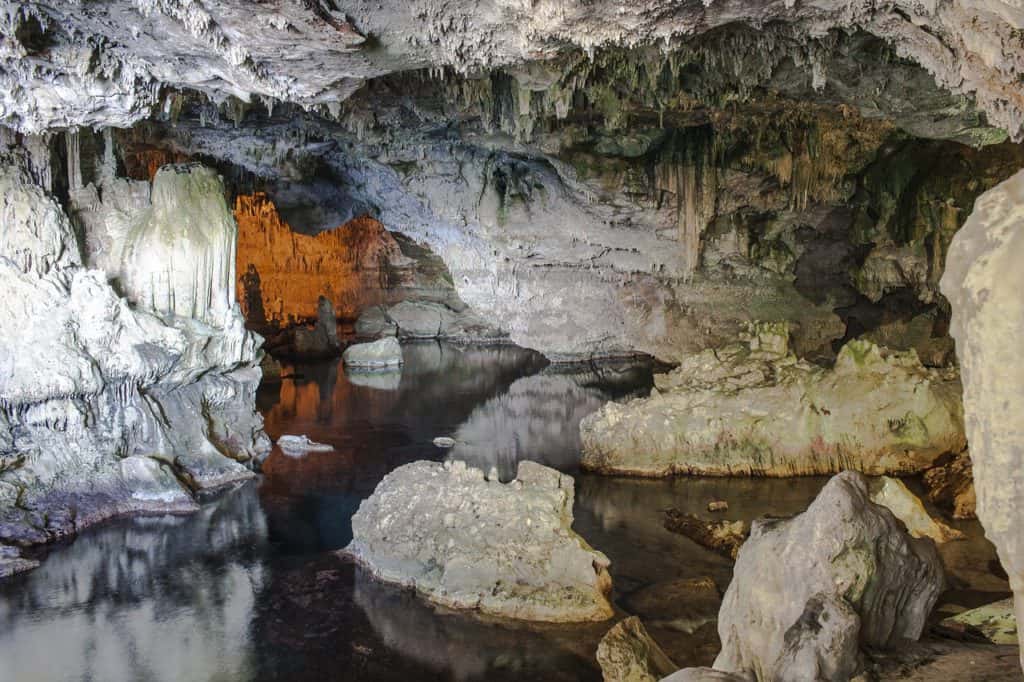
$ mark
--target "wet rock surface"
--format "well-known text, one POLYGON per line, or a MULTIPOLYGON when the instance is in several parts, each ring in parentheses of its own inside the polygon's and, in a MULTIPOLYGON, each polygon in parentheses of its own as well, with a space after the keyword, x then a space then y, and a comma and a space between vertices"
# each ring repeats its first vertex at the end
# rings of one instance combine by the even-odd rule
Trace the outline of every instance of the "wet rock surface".
POLYGON ((675 509, 671 509, 666 512, 665 519, 665 527, 672 532, 681 534, 697 543, 735 560, 740 548, 750 533, 750 525, 742 521, 717 520, 713 521, 704 520, 695 515, 682 513, 675 509))
POLYGON ((847 468, 875 474, 921 471, 947 452, 959 452, 966 446, 957 371, 924 369, 914 352, 890 352, 865 341, 851 341, 842 348, 832 369, 825 369, 797 359, 788 349, 787 325, 755 325, 747 342, 694 355, 668 374, 656 376, 653 395, 623 404, 611 403, 581 422, 584 467, 601 473, 658 476, 678 474, 779 476, 834 473, 847 468))
POLYGON ((414 462, 390 472, 353 517, 353 541, 342 553, 368 568, 379 579, 415 588, 424 597, 444 606, 517 619, 562 622, 605 620, 613 614, 607 596, 611 588, 607 559, 572 531, 573 479, 534 462, 520 462, 516 479, 506 484, 485 478, 483 473, 460 462, 414 462))
POLYGON ((928 499, 935 504, 950 510, 955 519, 976 519, 976 495, 969 453, 963 452, 950 462, 928 469, 922 477, 928 499))

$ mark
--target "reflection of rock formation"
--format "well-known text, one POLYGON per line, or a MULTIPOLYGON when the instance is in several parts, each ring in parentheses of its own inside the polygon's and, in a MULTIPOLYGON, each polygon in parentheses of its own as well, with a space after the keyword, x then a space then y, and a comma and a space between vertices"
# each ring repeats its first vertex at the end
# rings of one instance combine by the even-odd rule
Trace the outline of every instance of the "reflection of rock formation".
POLYGON ((85 243, 111 247, 99 254, 107 270, 86 270, 73 226, 53 198, 31 180, 21 155, 12 150, 0 175, 6 207, 0 241, 0 287, 4 292, 0 322, 0 403, 0 538, 29 544, 68 535, 119 512, 183 509, 180 484, 147 465, 125 466, 123 458, 134 455, 159 459, 196 487, 213 487, 253 475, 243 464, 264 454, 268 445, 253 400, 259 373, 253 366, 258 340, 245 330, 230 298, 235 227, 224 203, 220 178, 199 166, 171 167, 158 174, 150 207, 148 192, 133 192, 133 185, 101 172, 103 195, 112 201, 108 206, 91 183, 72 197, 85 243), (107 278, 116 279, 134 303, 120 297, 107 278), (161 497, 158 486, 170 486, 161 497))
POLYGON ((258 588, 268 577, 263 567, 252 560, 266 547, 266 525, 253 484, 247 485, 203 506, 201 511, 186 517, 142 517, 91 530, 75 543, 54 549, 39 569, 0 587, 0 656, 4 679, 94 679, 115 682, 144 679, 158 681, 215 679, 220 676, 243 680, 253 676, 250 619, 258 588), (168 643, 174 643, 174 655, 168 655, 168 643))
POLYGON ((503 672, 513 673, 518 680, 532 669, 548 675, 554 670, 578 670, 596 667, 590 656, 607 625, 574 626, 570 629, 518 627, 486 623, 471 616, 456 614, 440 614, 410 593, 376 582, 366 571, 357 570, 354 602, 361 607, 376 633, 387 647, 413 659, 416 663, 437 673, 448 673, 457 680, 503 678, 503 672))
POLYGON ((454 434, 457 444, 450 452, 449 459, 466 461, 470 465, 486 472, 496 467, 502 480, 514 478, 519 460, 532 460, 563 470, 573 470, 579 462, 580 438, 578 425, 582 418, 600 408, 609 397, 599 389, 582 387, 574 375, 546 373, 517 379, 506 392, 493 398, 476 409, 454 434))
POLYGON ((378 221, 368 218, 357 218, 335 229, 310 236, 296 232, 281 219, 273 203, 264 193, 237 196, 234 212, 239 225, 238 271, 245 274, 238 290, 238 298, 245 306, 246 319, 254 323, 275 320, 283 324, 291 318, 298 320, 317 318, 317 297, 325 296, 332 301, 340 318, 355 318, 362 307, 383 302, 391 265, 403 265, 404 259, 397 243, 378 221), (259 304, 254 299, 253 278, 258 277, 259 304))

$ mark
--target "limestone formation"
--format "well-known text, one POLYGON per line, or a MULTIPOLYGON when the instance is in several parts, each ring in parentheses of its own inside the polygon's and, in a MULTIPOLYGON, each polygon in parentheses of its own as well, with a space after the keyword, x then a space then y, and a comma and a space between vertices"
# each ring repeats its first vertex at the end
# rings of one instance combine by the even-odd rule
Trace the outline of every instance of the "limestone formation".
POLYGON ((904 524, 908 532, 915 538, 928 537, 938 544, 965 538, 964 533, 934 519, 928 512, 920 500, 899 479, 883 476, 869 482, 871 501, 887 508, 904 524))
POLYGON ((1024 367, 1014 344, 1024 330, 1024 309, 1020 304, 1020 294, 1024 289, 1024 270, 1020 266, 1024 251, 1024 173, 1019 173, 978 199, 970 217, 953 240, 941 285, 953 308, 951 332, 957 343, 957 355, 963 371, 966 427, 970 443, 978 517, 985 526, 986 536, 995 544, 1016 598, 1017 621, 1024 619, 1024 538, 1020 532, 1024 517, 1020 492, 1024 484, 1024 473, 1020 466, 1024 453, 1019 416, 1024 408, 1024 367))
POLYGON ((287 351, 299 357, 310 359, 336 356, 341 349, 341 344, 338 336, 337 321, 332 302, 323 296, 318 297, 316 322, 312 328, 304 327, 296 327, 293 331, 293 344, 287 351))
POLYGON ((343 354, 343 362, 347 368, 367 370, 394 368, 403 364, 402 350, 398 340, 393 337, 389 337, 368 343, 355 344, 346 348, 343 354))
POLYGON ((855 472, 845 472, 834 477, 805 512, 789 520, 766 520, 754 522, 749 539, 743 544, 718 618, 722 647, 714 668, 762 680, 849 679, 860 667, 858 645, 883 649, 920 636, 944 583, 942 564, 931 541, 911 538, 889 510, 870 501, 867 479, 855 472))
POLYGON ((786 326, 756 326, 748 342, 693 355, 667 375, 657 375, 651 397, 622 404, 611 403, 582 421, 583 467, 603 473, 654 476, 675 474, 780 476, 831 473, 851 468, 870 474, 907 473, 923 470, 944 454, 964 450, 965 444, 957 371, 924 369, 914 352, 890 352, 865 341, 851 341, 842 348, 832 369, 825 369, 797 359, 786 347, 786 326))
POLYGON ((976 500, 970 455, 965 451, 947 463, 928 469, 923 476, 923 482, 927 492, 927 497, 932 503, 945 507, 951 511, 955 519, 976 519, 976 500))
POLYGON ((406 300, 386 308, 376 307, 370 308, 360 316, 356 326, 357 334, 364 337, 378 337, 394 335, 404 339, 444 339, 463 342, 502 342, 506 336, 499 330, 468 309, 457 310, 443 303, 430 301, 406 300))
MULTIPOLYGON (((28 544, 60 538, 113 515, 134 512, 184 512, 197 506, 179 479, 198 489, 217 487, 253 476, 246 466, 270 451, 255 405, 257 339, 246 331, 232 301, 234 223, 223 202, 223 188, 216 174, 201 167, 173 167, 157 175, 152 205, 132 215, 132 202, 122 204, 128 245, 119 264, 110 252, 104 258, 111 271, 86 270, 73 227, 59 205, 33 178, 30 164, 17 150, 5 149, 0 184, 4 198, 0 229, 0 287, 4 292, 0 325, 0 468, 0 540, 28 544), (118 295, 107 279, 115 279, 137 306, 118 295)), ((88 211, 110 215, 104 203, 77 208, 85 228, 84 243, 96 243, 89 228, 104 224, 88 211)))
POLYGON ((572 531, 573 479, 533 462, 521 462, 516 480, 504 484, 458 462, 439 463, 420 461, 400 467, 386 476, 353 517, 353 541, 342 553, 360 563, 381 580, 411 587, 431 601, 452 608, 477 610, 486 614, 526 620, 565 622, 605 620, 613 614, 607 597, 611 588, 607 558, 572 531))
POLYGON ((272 201, 263 192, 250 195, 239 195, 235 201, 234 214, 238 222, 239 232, 236 270, 239 276, 238 298, 248 321, 259 324, 275 321, 284 326, 290 318, 297 320, 315 320, 318 314, 318 298, 322 296, 332 300, 337 316, 353 320, 365 308, 385 301, 389 267, 404 260, 398 244, 378 221, 368 218, 358 218, 312 236, 300 233, 282 219, 272 201))
POLYGON ((639 618, 632 616, 621 621, 611 628, 598 644, 597 659, 601 667, 604 682, 655 682, 679 669, 656 642, 650 637, 639 618))
POLYGON ((290 435, 286 434, 278 438, 277 444, 285 454, 291 457, 300 457, 310 452, 325 452, 334 450, 332 445, 315 442, 311 440, 305 435, 290 435))

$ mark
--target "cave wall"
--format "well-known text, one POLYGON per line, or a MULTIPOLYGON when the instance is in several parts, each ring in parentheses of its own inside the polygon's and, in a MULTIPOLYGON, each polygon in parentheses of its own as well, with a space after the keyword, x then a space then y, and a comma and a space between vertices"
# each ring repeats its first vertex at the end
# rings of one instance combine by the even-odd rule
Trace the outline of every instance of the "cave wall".
MULTIPOLYGON (((150 192, 127 192, 137 203, 130 207, 123 203, 126 185, 110 175, 85 194, 94 203, 75 203, 75 221, 29 171, 31 164, 16 138, 4 144, 0 175, 4 201, 0 224, 0 287, 4 292, 0 322, 0 529, 0 543, 29 544, 65 537, 109 516, 131 512, 179 512, 197 509, 191 490, 217 487, 251 477, 253 464, 270 450, 254 405, 259 339, 246 331, 233 300, 235 223, 227 209, 219 176, 199 165, 167 166, 157 174, 150 192), (107 236, 90 235, 91 227, 108 224, 96 217, 116 214, 123 220, 110 223, 119 232, 120 262, 109 270, 92 269, 80 246, 103 242, 107 236)), ((78 192, 75 154, 65 158, 71 174, 70 191, 78 192)), ((103 262, 116 263, 110 252, 102 253, 103 262)))

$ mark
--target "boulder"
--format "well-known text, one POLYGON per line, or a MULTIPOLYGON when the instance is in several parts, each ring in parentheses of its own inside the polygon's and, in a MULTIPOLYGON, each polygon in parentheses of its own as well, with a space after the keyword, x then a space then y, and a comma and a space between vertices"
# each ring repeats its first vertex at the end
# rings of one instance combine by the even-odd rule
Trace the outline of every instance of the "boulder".
POLYGON ((348 347, 343 354, 343 363, 348 368, 368 370, 376 369, 393 368, 403 364, 402 349, 397 339, 393 337, 388 337, 373 342, 357 344, 348 347))
POLYGON ((908 532, 915 538, 928 537, 940 544, 954 540, 960 540, 966 537, 964 533, 936 520, 929 514, 920 500, 898 479, 883 476, 872 480, 869 485, 871 499, 874 503, 887 507, 898 519, 904 523, 908 532))
POLYGON ((440 302, 409 299, 388 307, 374 306, 363 311, 356 323, 356 335, 363 338, 376 338, 395 335, 404 339, 451 339, 463 341, 496 341, 504 338, 504 334, 467 308, 457 310, 440 302))
POLYGON ((753 522, 751 534, 739 551, 732 581, 724 597, 718 625, 722 649, 713 667, 762 680, 848 679, 860 666, 856 643, 882 650, 919 636, 944 584, 942 565, 931 540, 912 538, 889 510, 870 501, 867 479, 857 472, 845 472, 832 478, 805 512, 789 520, 765 520, 753 522))
POLYGON ((483 613, 524 620, 559 622, 598 621, 611 617, 609 561, 572 530, 574 489, 572 477, 527 460, 519 464, 517 479, 505 484, 461 463, 419 461, 397 468, 385 477, 352 518, 353 540, 341 553, 358 562, 383 581, 413 587, 427 599, 450 608, 478 610, 483 613))
POLYGON ((604 682, 654 682, 679 669, 656 642, 650 637, 639 618, 632 616, 621 621, 611 628, 599 643, 596 656, 602 672, 604 682))
POLYGON ((976 496, 973 479, 970 455, 965 451, 949 462, 929 469, 923 474, 923 482, 927 492, 927 497, 932 503, 950 509, 955 519, 976 519, 976 496))
POLYGON ((678 474, 787 476, 834 473, 850 468, 870 474, 912 473, 925 469, 943 454, 963 450, 965 441, 959 380, 955 369, 927 369, 920 364, 914 351, 890 352, 866 341, 852 340, 839 352, 834 368, 827 369, 799 360, 786 349, 784 330, 756 325, 748 342, 691 356, 668 375, 657 375, 651 396, 622 404, 611 402, 582 421, 583 467, 600 473, 651 476, 678 474))
POLYGON ((277 444, 284 454, 293 457, 300 457, 310 452, 322 452, 333 451, 333 446, 313 441, 304 435, 283 435, 277 440, 277 444))

